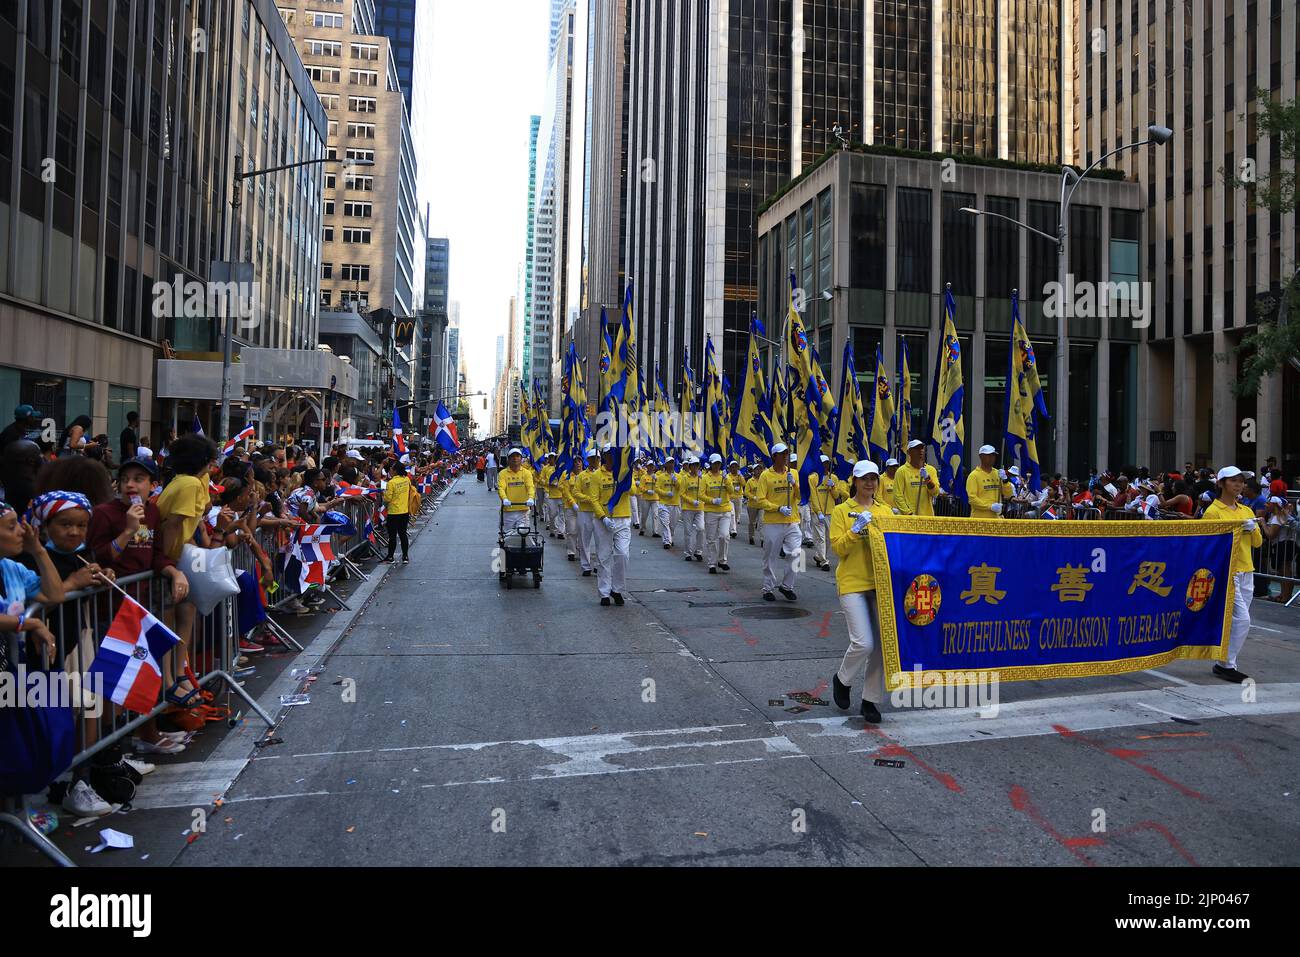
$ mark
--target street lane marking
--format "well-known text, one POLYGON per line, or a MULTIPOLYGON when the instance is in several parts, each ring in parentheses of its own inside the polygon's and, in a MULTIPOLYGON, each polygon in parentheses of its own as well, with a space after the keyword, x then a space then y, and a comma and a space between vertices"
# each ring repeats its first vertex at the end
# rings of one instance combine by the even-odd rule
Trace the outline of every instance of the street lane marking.
POLYGON ((1196 683, 1166 673, 1155 669, 1149 669, 1145 673, 1165 679, 1187 687, 1195 687, 1196 683))

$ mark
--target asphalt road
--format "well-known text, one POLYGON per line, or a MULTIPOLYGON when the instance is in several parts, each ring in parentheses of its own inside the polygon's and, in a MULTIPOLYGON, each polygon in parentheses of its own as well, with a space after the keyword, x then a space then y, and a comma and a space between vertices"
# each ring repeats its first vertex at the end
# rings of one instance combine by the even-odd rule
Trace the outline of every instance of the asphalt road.
POLYGON ((243 764, 253 733, 228 741, 198 767, 169 766, 171 800, 156 800, 128 819, 141 834, 171 826, 150 864, 311 866, 465 864, 1237 865, 1300 864, 1300 611, 1260 602, 1240 666, 1260 683, 1253 704, 1196 661, 1113 678, 1004 684, 998 717, 981 718, 966 710, 885 709, 885 721, 874 729, 833 703, 792 713, 799 691, 830 701, 828 683, 847 642, 831 572, 802 574, 795 605, 759 601, 760 554, 742 535, 733 541, 732 574, 714 576, 634 531, 627 607, 599 607, 594 581, 564 559, 563 543, 549 541, 543 587, 502 590, 492 567, 497 513, 493 496, 472 479, 462 481, 414 542, 412 565, 395 567, 358 593, 369 602, 335 644, 305 706, 289 709, 275 734, 284 740, 243 764), (185 843, 191 812, 174 787, 183 774, 200 779, 186 795, 224 794, 200 839, 185 843))

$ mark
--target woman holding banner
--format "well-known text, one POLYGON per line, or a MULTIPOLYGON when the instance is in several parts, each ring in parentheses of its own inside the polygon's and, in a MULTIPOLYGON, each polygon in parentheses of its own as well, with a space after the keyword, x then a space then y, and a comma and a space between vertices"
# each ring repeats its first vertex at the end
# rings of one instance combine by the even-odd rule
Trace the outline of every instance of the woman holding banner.
POLYGON ((880 723, 881 715, 877 705, 885 700, 884 669, 879 637, 879 619, 875 577, 867 532, 875 516, 891 516, 894 509, 875 498, 879 485, 879 470, 875 463, 865 460, 855 463, 850 481, 852 497, 833 508, 830 521, 830 542, 839 559, 836 575, 840 604, 845 615, 850 643, 838 671, 833 677, 833 696, 837 707, 847 710, 851 703, 851 688, 865 667, 866 672, 860 711, 863 718, 870 723, 880 723))
POLYGON ((1214 675, 1224 680, 1241 683, 1248 677, 1237 669, 1237 658, 1250 628, 1249 606, 1254 592, 1254 566, 1251 550, 1262 545, 1262 537, 1255 512, 1240 500, 1245 484, 1243 473, 1236 466, 1226 466, 1217 473, 1218 497, 1207 506, 1202 517, 1209 520, 1235 522, 1242 524, 1242 533, 1236 537, 1230 570, 1235 582, 1234 604, 1229 639, 1226 666, 1216 663, 1212 670, 1214 675))

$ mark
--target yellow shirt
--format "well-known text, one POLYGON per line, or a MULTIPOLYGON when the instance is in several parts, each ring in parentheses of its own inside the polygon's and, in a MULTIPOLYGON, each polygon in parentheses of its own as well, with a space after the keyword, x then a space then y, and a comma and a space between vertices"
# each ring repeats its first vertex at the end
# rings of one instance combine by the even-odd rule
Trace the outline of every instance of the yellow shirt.
POLYGON ((758 496, 758 478, 750 478, 744 482, 744 493, 745 497, 748 501, 748 507, 757 508, 756 499, 758 496))
MULTIPOLYGON (((1252 572, 1254 567, 1251 549, 1262 546, 1262 534, 1257 523, 1253 532, 1247 533, 1243 531, 1235 537, 1232 562, 1230 570, 1233 574, 1240 572, 1252 572)), ((1226 506, 1216 498, 1204 511, 1202 518, 1208 520, 1235 522, 1240 524, 1251 518, 1256 518, 1254 511, 1248 506, 1238 501, 1232 509, 1226 506)))
POLYGON ((657 486, 657 474, 653 474, 647 471, 643 473, 640 483, 639 497, 647 502, 656 503, 658 495, 657 486))
MULTIPOLYGON (((835 570, 839 595, 874 590, 876 584, 868 537, 871 533, 871 526, 861 534, 854 534, 851 529, 855 519, 849 517, 849 513, 863 511, 855 499, 851 499, 837 505, 831 512, 829 536, 832 547, 840 559, 835 570)), ((892 508, 876 500, 869 510, 875 517, 892 516, 892 508)))
POLYGON ((988 507, 1006 498, 1010 498, 1014 491, 1009 483, 1001 480, 997 470, 984 471, 982 467, 975 467, 968 476, 966 484, 967 494, 971 509, 971 518, 998 518, 988 507))
POLYGON ((770 468, 759 477, 755 496, 751 497, 751 503, 764 510, 764 524, 793 524, 799 521, 800 490, 797 475, 788 469, 782 473, 770 468), (782 515, 778 509, 787 505, 790 509, 790 515, 782 515))
POLYGON ((895 475, 893 495, 894 505, 901 514, 912 514, 924 516, 934 516, 933 501, 938 494, 939 487, 935 469, 927 464, 928 479, 926 483, 922 483, 919 476, 919 471, 908 463, 900 466, 895 475))
POLYGON ((572 508, 575 504, 580 505, 581 497, 580 479, 584 472, 576 471, 562 479, 562 490, 566 507, 572 508))
POLYGON ((176 475, 164 488, 157 501, 160 517, 164 520, 174 517, 181 517, 181 533, 169 557, 175 561, 180 559, 182 546, 191 542, 199 523, 209 507, 210 497, 207 476, 176 475))
POLYGON ((660 503, 668 507, 677 507, 680 503, 680 476, 676 473, 664 468, 658 475, 656 482, 656 490, 658 494, 660 503))
POLYGON ((810 487, 810 498, 809 505, 812 515, 825 514, 829 516, 837 501, 842 497, 840 493, 840 483, 831 474, 820 479, 819 483, 810 487))
POLYGON ((534 498, 535 487, 533 473, 521 467, 517 472, 508 468, 499 472, 497 481, 499 496, 507 512, 527 511, 526 501, 534 498))
POLYGON ((726 473, 730 488, 729 495, 730 501, 737 502, 743 498, 747 484, 743 476, 738 473, 726 473))
POLYGON ((630 494, 624 493, 610 512, 608 507, 610 500, 615 494, 616 478, 611 470, 603 467, 598 471, 591 473, 588 488, 593 500, 593 511, 598 520, 606 517, 619 518, 630 518, 631 514, 630 494))
POLYGON ((688 472, 683 472, 680 477, 680 484, 681 506, 684 511, 700 512, 702 504, 702 497, 700 487, 702 475, 693 476, 688 472))
POLYGON ((386 509, 390 515, 403 515, 408 514, 409 510, 411 487, 411 481, 405 476, 396 476, 388 480, 384 490, 383 497, 386 509))
MULTIPOLYGON (((895 478, 892 478, 883 472, 880 476, 880 480, 876 497, 880 501, 892 508, 896 507, 896 503, 894 498, 895 478)), ((847 491, 843 495, 847 498, 847 491)))
POLYGON ((578 500, 581 512, 596 514, 596 502, 600 492, 600 469, 590 469, 583 472, 580 477, 578 488, 581 494, 578 500))
POLYGON ((720 514, 730 512, 732 508, 730 496, 731 483, 730 478, 724 471, 716 474, 711 471, 701 474, 699 482, 700 496, 703 503, 702 508, 704 512, 720 514), (721 499, 721 505, 712 504, 714 498, 721 499))

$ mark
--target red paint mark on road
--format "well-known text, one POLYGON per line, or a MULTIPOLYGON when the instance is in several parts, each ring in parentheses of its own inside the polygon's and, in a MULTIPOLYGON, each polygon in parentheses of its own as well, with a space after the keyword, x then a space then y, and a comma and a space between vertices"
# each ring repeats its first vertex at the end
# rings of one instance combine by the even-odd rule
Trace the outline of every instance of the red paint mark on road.
POLYGON ((808 691, 801 691, 795 690, 786 692, 786 696, 799 695, 808 695, 814 697, 820 697, 823 692, 829 687, 830 682, 824 679, 818 683, 816 687, 808 691))
POLYGON ((1151 752, 1122 748, 1110 748, 1062 725, 1052 725, 1053 729, 1064 738, 1073 739, 1117 758, 1171 787, 1187 797, 1202 800, 1206 800, 1202 794, 1172 779, 1153 766, 1136 759, 1151 752))
POLYGON ((1067 837, 1061 834, 1033 804, 1026 790, 1021 785, 1014 785, 1008 794, 1013 808, 1024 813, 1046 833, 1074 856, 1088 866, 1096 866, 1096 863, 1078 849, 1088 847, 1105 847, 1115 835, 1126 835, 1152 831, 1163 837, 1173 850, 1192 866, 1199 866, 1192 854, 1188 852, 1167 827, 1155 821, 1145 821, 1104 834, 1067 837))
POLYGON ((1047 834, 1077 859, 1089 867, 1097 866, 1095 862, 1072 845, 1071 841, 1055 829, 1052 825, 1031 801, 1027 791, 1021 785, 1014 785, 1009 793, 1009 797, 1013 808, 1025 814, 1047 834))
POLYGON ((833 613, 828 611, 823 614, 821 625, 817 635, 818 638, 830 638, 830 625, 833 613))
POLYGON ((963 790, 952 775, 939 771, 921 759, 915 754, 892 739, 884 732, 877 728, 868 727, 864 730, 883 739, 886 743, 871 756, 875 757, 896 758, 904 758, 911 761, 953 793, 963 793, 963 790))
POLYGON ((724 626, 718 629, 721 632, 734 635, 743 639, 748 646, 754 647, 759 644, 758 638, 747 631, 740 622, 736 622, 728 626, 724 626))

